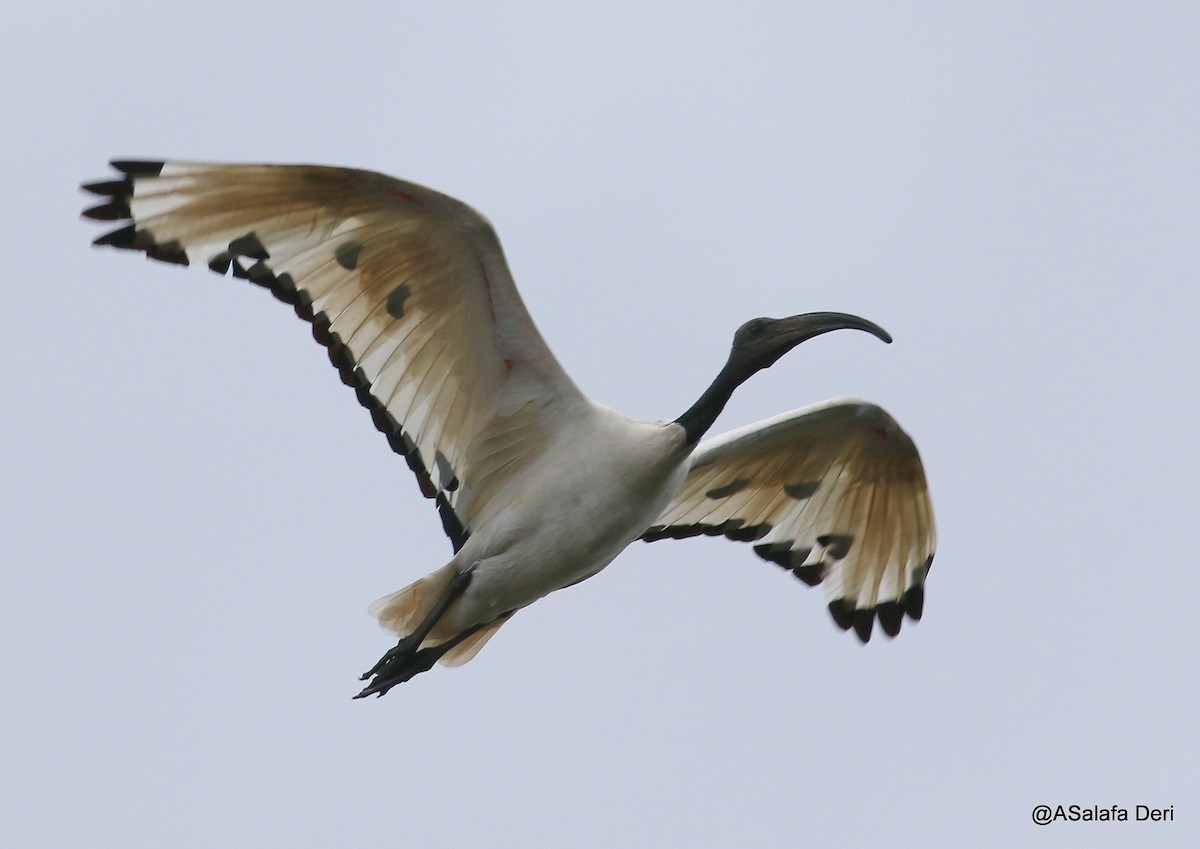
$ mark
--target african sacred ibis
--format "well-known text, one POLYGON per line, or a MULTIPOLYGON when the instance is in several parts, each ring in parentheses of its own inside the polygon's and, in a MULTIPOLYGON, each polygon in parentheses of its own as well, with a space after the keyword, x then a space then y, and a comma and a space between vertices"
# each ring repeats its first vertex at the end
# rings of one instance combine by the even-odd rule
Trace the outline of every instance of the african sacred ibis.
POLYGON ((267 288, 306 320, 393 449, 407 459, 425 497, 434 500, 455 554, 446 565, 370 606, 381 625, 402 638, 362 679, 373 679, 359 695, 382 694, 435 664, 464 664, 519 608, 597 573, 633 541, 716 534, 751 543, 758 556, 787 568, 808 585, 823 583, 834 622, 868 641, 875 618, 889 636, 898 633, 904 616, 921 618, 924 582, 935 551, 935 528, 924 472, 913 442, 883 409, 858 399, 840 399, 790 412, 700 443, 737 386, 806 339, 837 329, 858 329, 890 342, 883 329, 857 316, 829 312, 750 320, 736 331, 727 363, 694 405, 673 421, 632 420, 586 398, 560 367, 524 308, 491 225, 468 205, 426 188, 366 171, 330 167, 115 161, 119 178, 83 186, 106 201, 84 212, 87 218, 128 223, 95 239, 95 244, 142 251, 150 258, 185 265, 197 260, 267 288))

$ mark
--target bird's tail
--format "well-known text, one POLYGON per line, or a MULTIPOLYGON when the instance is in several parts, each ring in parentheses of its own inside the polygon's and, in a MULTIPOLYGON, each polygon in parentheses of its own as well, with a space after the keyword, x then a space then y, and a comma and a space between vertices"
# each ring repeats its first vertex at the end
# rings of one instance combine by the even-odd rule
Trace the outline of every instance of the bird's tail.
MULTIPOLYGON (((429 616, 445 593, 456 573, 455 565, 450 563, 409 585, 372 603, 368 612, 377 618, 381 627, 401 637, 409 636, 429 616)), ((462 639, 440 657, 438 662, 445 666, 459 666, 471 660, 509 617, 505 616, 491 622, 462 639)), ((456 639, 461 635, 441 633, 435 627, 421 647, 438 646, 456 639)))

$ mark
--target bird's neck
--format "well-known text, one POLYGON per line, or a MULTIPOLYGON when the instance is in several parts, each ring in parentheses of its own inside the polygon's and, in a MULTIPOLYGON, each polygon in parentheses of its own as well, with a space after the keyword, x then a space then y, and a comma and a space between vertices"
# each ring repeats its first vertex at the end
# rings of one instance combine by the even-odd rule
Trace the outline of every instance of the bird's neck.
POLYGON ((735 364, 731 360, 726 363, 717 376, 696 402, 674 421, 685 430, 685 445, 690 448, 696 445, 704 434, 710 429, 737 387, 741 385, 753 372, 735 364))

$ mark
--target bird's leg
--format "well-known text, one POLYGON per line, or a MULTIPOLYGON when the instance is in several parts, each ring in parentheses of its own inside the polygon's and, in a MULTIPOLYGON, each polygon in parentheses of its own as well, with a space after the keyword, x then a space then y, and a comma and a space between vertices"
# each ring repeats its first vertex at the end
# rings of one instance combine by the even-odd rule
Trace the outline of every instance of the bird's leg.
POLYGON ((434 608, 414 631, 400 640, 396 646, 391 649, 368 671, 360 676, 360 680, 366 680, 379 672, 385 665, 401 656, 415 653, 428 634, 453 602, 464 592, 472 577, 475 565, 455 575, 434 608))
POLYGON ((383 667, 372 682, 353 698, 358 699, 372 695, 383 696, 393 687, 409 680, 416 675, 429 670, 443 655, 486 626, 482 624, 464 631, 445 643, 416 651, 406 656, 392 657, 383 667))
POLYGON ((441 645, 421 650, 420 646, 432 629, 449 608, 464 592, 471 581, 476 564, 472 565, 465 570, 455 575, 432 610, 412 633, 402 638, 397 645, 384 654, 374 666, 359 678, 364 681, 376 675, 376 679, 354 698, 361 698, 372 693, 382 695, 393 686, 431 668, 438 658, 478 629, 471 629, 441 645))

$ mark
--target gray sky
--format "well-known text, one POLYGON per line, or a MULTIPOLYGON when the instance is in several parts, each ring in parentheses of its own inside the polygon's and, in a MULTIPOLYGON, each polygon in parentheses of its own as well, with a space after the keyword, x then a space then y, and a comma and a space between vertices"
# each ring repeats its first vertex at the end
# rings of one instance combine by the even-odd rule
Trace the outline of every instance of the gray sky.
POLYGON ((7 291, 0 491, 6 612, 0 619, 0 844, 17 847, 416 846, 1195 846, 1200 833, 1196 515, 1200 193, 1200 8, 1194 3, 648 3, 346 4, 344 12, 288 13, 258 0, 215 1, 195 10, 150 2, 26 8, 0 32, 7 200, 0 208, 7 291), (742 387, 716 432, 836 395, 856 394, 881 402, 918 441, 933 491, 941 541, 921 624, 864 648, 832 626, 820 596, 728 540, 637 543, 600 576, 521 612, 468 667, 430 672, 379 700, 352 702, 356 678, 390 643, 365 612, 368 603, 444 563, 450 550, 434 513, 300 321, 254 286, 87 247, 99 230, 78 221, 80 180, 104 178, 111 156, 338 163, 382 170, 459 196, 492 218, 530 310, 566 368, 591 397, 635 416, 676 417, 719 368, 735 326, 753 316, 842 309, 879 321, 897 340, 890 348, 857 333, 812 341, 742 387), (1039 804, 1174 806, 1174 823, 1031 823, 1039 804))

